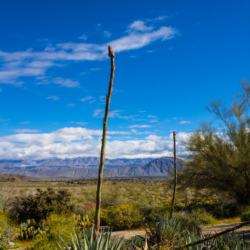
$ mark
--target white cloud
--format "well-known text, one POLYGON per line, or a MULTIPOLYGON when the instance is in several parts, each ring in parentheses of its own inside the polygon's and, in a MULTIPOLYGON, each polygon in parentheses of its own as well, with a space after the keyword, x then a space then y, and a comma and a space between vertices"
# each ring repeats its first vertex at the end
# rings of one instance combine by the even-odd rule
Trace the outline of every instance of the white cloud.
POLYGON ((67 107, 75 107, 77 105, 73 104, 68 104, 67 107))
POLYGON ((76 124, 81 125, 86 125, 88 123, 86 122, 76 122, 76 124))
POLYGON ((82 36, 78 37, 78 39, 87 40, 87 37, 84 33, 82 36))
POLYGON ((23 122, 18 123, 20 124, 28 124, 33 122, 31 121, 25 121, 23 122))
POLYGON ((104 36, 106 37, 110 37, 111 35, 112 34, 108 31, 104 31, 104 36))
POLYGON ((110 112, 109 111, 109 116, 110 118, 121 117, 120 112, 121 114, 122 110, 114 110, 110 112))
POLYGON ((84 102, 92 99, 93 99, 93 97, 91 96, 87 96, 79 100, 84 102))
POLYGON ((131 126, 127 127, 129 128, 144 128, 153 127, 150 125, 133 125, 131 126))
POLYGON ((189 121, 183 121, 179 122, 179 124, 189 124, 191 122, 189 121))
POLYGON ((154 135, 150 135, 146 137, 145 138, 145 139, 150 140, 159 140, 163 137, 155 135, 154 135))
POLYGON ((152 123, 157 122, 159 121, 156 119, 154 120, 149 121, 152 123))
POLYGON ((131 129, 131 132, 136 133, 137 133, 137 130, 135 129, 131 129))
POLYGON ((92 116, 95 117, 99 117, 104 115, 104 110, 102 109, 95 109, 92 116))
POLYGON ((92 71, 96 71, 100 70, 100 68, 91 68, 92 71))
MULTIPOLYGON (((0 61, 2 65, 0 73, 0 83, 10 84, 18 86, 22 86, 24 83, 24 77, 32 77, 36 80, 33 82, 44 83, 48 83, 53 82, 65 87, 78 87, 80 82, 69 79, 64 79, 60 77, 56 77, 51 81, 49 75, 47 79, 39 82, 42 76, 46 78, 47 70, 52 67, 65 67, 65 61, 92 61, 108 59, 107 49, 109 44, 113 47, 115 53, 117 53, 129 50, 139 49, 156 41, 162 41, 173 38, 177 32, 176 30, 170 27, 163 26, 155 30, 153 26, 146 26, 144 21, 135 21, 129 26, 128 33, 124 36, 110 42, 101 44, 81 43, 59 43, 52 46, 45 47, 43 51, 37 51, 30 49, 25 51, 7 52, 0 51, 0 61)), ((87 37, 83 36, 81 37, 83 40, 87 37)))
POLYGON ((136 21, 132 23, 129 27, 129 31, 133 30, 145 32, 146 31, 151 31, 154 27, 152 26, 148 27, 146 26, 144 21, 136 21))
MULTIPOLYGON (((102 134, 102 130, 96 130, 79 127, 76 128, 70 127, 59 129, 50 133, 27 134, 23 133, 0 137, 0 159, 15 159, 38 160, 55 157, 62 158, 71 158, 89 156, 99 156, 100 152, 101 144, 100 138, 102 134)), ((172 156, 173 146, 172 138, 163 140, 160 136, 153 135, 151 134, 143 140, 127 138, 129 140, 123 140, 126 138, 112 140, 109 138, 106 145, 106 158, 138 158, 172 156)), ((108 135, 127 135, 131 134, 130 132, 118 131, 108 131, 108 135)), ((185 152, 185 149, 177 142, 178 151, 185 152)))
MULTIPOLYGON (((192 132, 189 133, 185 132, 180 132, 176 134, 176 139, 179 140, 187 141, 189 138, 191 134, 192 136, 192 132)), ((169 137, 171 140, 173 137, 173 133, 171 133, 169 137)))
POLYGON ((160 16, 156 18, 148 19, 146 20, 149 21, 161 21, 165 20, 168 16, 164 15, 166 16, 160 16))
POLYGON ((25 129, 17 129, 13 130, 14 132, 19 133, 36 133, 41 131, 39 130, 25 129))
POLYGON ((56 84, 61 85, 61 87, 79 87, 79 82, 77 81, 73 81, 70 79, 65 79, 61 77, 55 77, 57 78, 53 78, 52 81, 52 82, 56 84))
POLYGON ((50 96, 45 99, 58 100, 59 100, 59 97, 55 96, 50 96))
POLYGON ((157 118, 157 116, 155 115, 149 115, 146 117, 151 118, 157 118))

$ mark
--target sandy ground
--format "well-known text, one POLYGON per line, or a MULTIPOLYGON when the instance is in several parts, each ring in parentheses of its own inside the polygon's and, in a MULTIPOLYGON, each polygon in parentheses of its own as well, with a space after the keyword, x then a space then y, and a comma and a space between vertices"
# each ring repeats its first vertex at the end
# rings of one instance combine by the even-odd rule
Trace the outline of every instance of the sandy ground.
MULTIPOLYGON (((235 223, 237 224, 221 224, 210 226, 203 226, 202 229, 203 234, 207 234, 210 233, 214 234, 235 226, 239 224, 240 223, 235 223)), ((145 230, 130 231, 126 230, 127 231, 116 231, 112 232, 112 236, 123 237, 126 239, 128 239, 133 236, 139 235, 141 236, 145 236, 145 230)), ((250 240, 250 226, 246 226, 241 228, 236 231, 238 233, 244 233, 245 238, 246 240, 250 240)))

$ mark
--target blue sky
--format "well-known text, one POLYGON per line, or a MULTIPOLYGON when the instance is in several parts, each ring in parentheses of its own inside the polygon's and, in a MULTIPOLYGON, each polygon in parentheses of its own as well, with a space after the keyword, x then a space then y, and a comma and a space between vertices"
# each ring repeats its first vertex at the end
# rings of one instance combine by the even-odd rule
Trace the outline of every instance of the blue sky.
POLYGON ((107 158, 134 157, 149 157, 172 156, 172 144, 171 131, 176 130, 179 137, 186 138, 188 134, 197 129, 202 121, 214 118, 204 108, 211 100, 220 98, 229 103, 240 87, 240 79, 249 77, 250 2, 246 0, 237 1, 186 1, 182 0, 170 1, 63 1, 13 0, 0 3, 0 148, 0 159, 40 159, 52 157, 69 158, 81 156, 99 156, 103 114, 108 87, 110 70, 110 63, 107 53, 107 48, 110 43, 115 51, 115 59, 116 67, 114 83, 114 91, 111 99, 110 116, 108 124, 109 136, 107 146, 107 158))

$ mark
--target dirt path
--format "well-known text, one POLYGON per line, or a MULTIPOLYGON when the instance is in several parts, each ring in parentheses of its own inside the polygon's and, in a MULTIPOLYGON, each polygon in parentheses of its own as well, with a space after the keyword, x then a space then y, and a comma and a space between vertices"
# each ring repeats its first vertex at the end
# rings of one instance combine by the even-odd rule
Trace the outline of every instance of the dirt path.
MULTIPOLYGON (((207 234, 210 233, 214 234, 235 226, 239 224, 240 223, 235 223, 237 224, 219 224, 211 226, 205 226, 201 227, 202 229, 203 234, 207 234)), ((123 237, 126 239, 128 239, 136 235, 145 236, 145 230, 135 230, 131 231, 128 230, 124 231, 118 231, 112 232, 112 236, 123 237)), ((243 233, 243 231, 246 238, 246 239, 250 239, 250 226, 246 226, 237 230, 237 233, 243 233)))

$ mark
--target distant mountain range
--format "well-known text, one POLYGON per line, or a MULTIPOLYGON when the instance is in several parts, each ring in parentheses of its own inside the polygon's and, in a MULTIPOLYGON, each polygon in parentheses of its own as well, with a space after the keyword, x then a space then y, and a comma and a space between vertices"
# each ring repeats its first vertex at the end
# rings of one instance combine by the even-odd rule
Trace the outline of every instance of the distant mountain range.
MULTIPOLYGON (((1 160, 0 163, 0 169, 4 169, 19 168, 19 167, 26 168, 45 168, 43 169, 50 168, 56 168, 60 167, 69 168, 98 168, 99 166, 100 161, 99 157, 77 157, 79 158, 67 159, 61 159, 55 158, 29 162, 20 160, 19 161, 1 160)), ((128 159, 110 159, 106 158, 105 161, 105 168, 114 167, 142 165, 149 163, 156 158, 150 158, 128 159)))
MULTIPOLYGON (((58 159, 50 159, 37 162, 36 161, 36 165, 32 166, 31 165, 27 166, 27 163, 23 161, 21 162, 11 162, 14 164, 12 166, 10 161, 0 162, 0 173, 5 174, 13 174, 29 176, 34 177, 97 177, 99 164, 99 158, 95 157, 83 157, 85 158, 68 159, 64 160, 58 159)), ((167 174, 172 171, 173 167, 173 157, 164 157, 157 159, 148 158, 142 159, 118 159, 112 160, 106 159, 105 162, 104 175, 111 177, 118 177, 125 176, 129 177, 142 176, 163 176, 167 174)), ((180 163, 178 164, 182 167, 180 163)))

